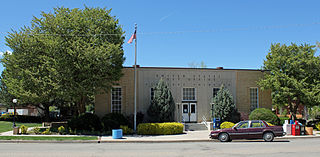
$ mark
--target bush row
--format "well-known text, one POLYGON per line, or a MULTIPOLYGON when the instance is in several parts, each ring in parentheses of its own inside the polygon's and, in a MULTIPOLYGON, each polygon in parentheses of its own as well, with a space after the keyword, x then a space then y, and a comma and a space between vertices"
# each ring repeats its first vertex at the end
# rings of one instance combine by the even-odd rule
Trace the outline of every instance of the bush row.
POLYGON ((107 114, 100 119, 97 115, 89 113, 85 113, 73 118, 72 119, 68 121, 68 127, 74 132, 105 132, 110 131, 113 129, 120 129, 120 126, 128 126, 129 122, 127 118, 123 115, 119 113, 111 113, 107 114))
MULTIPOLYGON (((41 123, 43 121, 42 117, 36 116, 31 116, 21 115, 17 115, 15 116, 15 120, 16 122, 27 123, 41 123)), ((13 115, 3 115, 0 117, 0 121, 13 121, 13 115)))
MULTIPOLYGON (((39 116, 35 116, 21 115, 17 115, 15 116, 15 120, 16 122, 27 123, 41 123, 46 120, 44 117, 39 116)), ((13 115, 3 115, 1 116, 0 117, 0 121, 13 121, 13 115)), ((48 120, 51 121, 61 121, 64 119, 58 118, 52 118, 52 117, 48 120)))
POLYGON ((138 125, 137 129, 137 133, 141 135, 166 135, 179 134, 183 133, 183 124, 174 122, 170 123, 142 123, 138 125))

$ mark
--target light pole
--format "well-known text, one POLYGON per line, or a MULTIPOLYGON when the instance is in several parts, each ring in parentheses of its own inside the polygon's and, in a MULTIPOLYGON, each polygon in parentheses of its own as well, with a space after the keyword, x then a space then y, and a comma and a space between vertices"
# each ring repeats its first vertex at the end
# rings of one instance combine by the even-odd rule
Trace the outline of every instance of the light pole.
POLYGON ((13 124, 13 128, 17 127, 16 126, 15 121, 16 110, 15 108, 17 101, 17 99, 14 99, 12 100, 14 109, 13 124))

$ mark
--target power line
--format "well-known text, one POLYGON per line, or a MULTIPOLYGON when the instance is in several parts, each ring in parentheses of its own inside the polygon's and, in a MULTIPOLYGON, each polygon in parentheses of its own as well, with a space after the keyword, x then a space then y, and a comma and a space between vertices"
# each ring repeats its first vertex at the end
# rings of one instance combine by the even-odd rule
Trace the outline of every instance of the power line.
MULTIPOLYGON (((216 29, 202 30, 179 31, 167 32, 145 32, 137 33, 137 35, 159 35, 164 34, 162 35, 169 34, 176 34, 195 33, 210 33, 223 32, 242 31, 262 30, 266 30, 277 29, 295 27, 302 27, 315 25, 319 25, 320 23, 320 22, 312 22, 314 23, 302 24, 296 24, 280 25, 260 26, 247 27, 229 28, 216 29)), ((121 34, 111 34, 107 33, 101 34, 76 34, 72 35, 68 34, 50 34, 42 33, 32 34, 32 33, 28 35, 41 36, 78 36, 82 37, 97 36, 114 36, 123 35, 121 34)), ((8 34, 8 32, 0 32, 0 34, 8 34)), ((124 34, 127 35, 132 35, 130 34, 124 34)))

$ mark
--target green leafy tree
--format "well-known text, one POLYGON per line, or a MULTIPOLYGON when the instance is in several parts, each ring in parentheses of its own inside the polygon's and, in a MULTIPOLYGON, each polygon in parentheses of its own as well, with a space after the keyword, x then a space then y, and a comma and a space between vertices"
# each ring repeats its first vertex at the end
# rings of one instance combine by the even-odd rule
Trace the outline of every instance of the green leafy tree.
POLYGON ((213 107, 213 113, 212 115, 216 118, 220 118, 221 122, 225 121, 238 122, 240 119, 240 115, 237 110, 235 106, 232 94, 230 93, 228 89, 225 88, 223 84, 222 84, 219 91, 218 91, 217 95, 213 98, 212 103, 214 104, 213 107))
POLYGON ((283 106, 288 108, 292 119, 296 119, 297 109, 299 105, 304 105, 311 106, 319 104, 320 100, 319 96, 320 90, 320 62, 319 57, 315 56, 315 46, 309 45, 308 44, 300 45, 293 44, 289 45, 272 44, 269 52, 264 62, 264 66, 263 68, 270 71, 263 79, 259 80, 258 85, 263 89, 272 89, 272 95, 273 103, 283 106))
POLYGON ((46 112, 49 112, 49 107, 57 100, 67 102, 77 105, 77 114, 84 113, 86 104, 89 98, 96 93, 109 90, 115 81, 119 80, 122 75, 121 71, 124 60, 122 46, 124 39, 122 28, 119 26, 118 21, 115 17, 110 15, 110 10, 100 8, 70 9, 62 7, 54 8, 54 13, 42 13, 40 18, 34 17, 30 27, 24 27, 17 31, 10 32, 6 39, 7 45, 13 50, 12 54, 5 54, 3 59, 1 60, 5 68, 3 72, 5 76, 3 81, 7 87, 7 91, 15 97, 24 102, 30 102, 33 104, 40 104, 44 107, 46 112))
POLYGON ((8 108, 12 106, 13 104, 12 105, 12 100, 15 98, 8 92, 7 87, 3 81, 3 74, 0 79, 0 103, 7 107, 8 108))
POLYGON ((174 116, 175 106, 173 98, 171 92, 169 88, 162 78, 161 78, 158 83, 156 87, 154 89, 154 97, 148 110, 148 114, 152 119, 153 121, 158 122, 169 122, 174 121, 174 116))

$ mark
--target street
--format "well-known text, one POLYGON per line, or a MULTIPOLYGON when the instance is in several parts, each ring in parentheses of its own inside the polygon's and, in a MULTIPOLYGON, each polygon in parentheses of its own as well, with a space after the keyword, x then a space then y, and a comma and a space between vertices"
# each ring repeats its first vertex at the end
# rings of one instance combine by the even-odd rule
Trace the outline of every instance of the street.
POLYGON ((320 152, 319 145, 320 147, 320 138, 306 138, 304 139, 292 139, 288 140, 284 139, 278 139, 274 142, 270 143, 261 141, 234 141, 230 143, 210 142, 199 142, 191 143, 193 142, 179 143, 0 143, 0 156, 10 157, 11 156, 36 157, 44 156, 48 157, 55 156, 61 157, 68 156, 81 157, 110 156, 114 157, 121 156, 126 156, 124 157, 133 156, 142 157, 159 156, 163 157, 172 156, 218 156, 227 157, 231 156, 244 157, 251 156, 258 157, 262 156, 271 157, 286 157, 284 156, 296 157, 305 156, 310 157, 315 156, 313 157, 319 156, 320 152))

